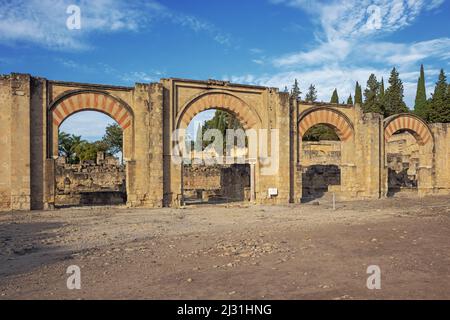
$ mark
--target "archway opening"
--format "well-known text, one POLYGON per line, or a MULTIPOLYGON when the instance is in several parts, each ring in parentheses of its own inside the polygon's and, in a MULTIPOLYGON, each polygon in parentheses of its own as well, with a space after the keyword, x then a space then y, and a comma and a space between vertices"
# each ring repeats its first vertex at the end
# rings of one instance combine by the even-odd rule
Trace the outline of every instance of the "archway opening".
POLYGON ((395 132, 386 142, 386 154, 388 174, 388 196, 403 196, 414 195, 417 193, 419 180, 418 173, 420 162, 420 145, 419 145, 416 133, 407 129, 403 129, 395 132))
POLYGON ((330 193, 340 188, 341 182, 341 172, 340 168, 341 162, 341 153, 342 143, 334 126, 326 124, 316 124, 308 129, 302 137, 301 150, 302 180, 302 202, 309 202, 318 199, 325 200, 330 197, 330 193))
POLYGON ((183 159, 182 172, 182 187, 183 203, 187 205, 192 204, 215 204, 246 201, 250 201, 250 166, 247 160, 248 150, 247 146, 248 142, 245 136, 245 131, 241 123, 233 113, 220 109, 209 109, 196 114, 187 126, 185 139, 186 151, 183 159))
POLYGON ((58 156, 55 166, 55 206, 60 207, 107 205, 120 205, 126 203, 126 163, 123 156, 123 129, 114 119, 104 113, 97 111, 84 110, 72 114, 65 118, 58 128, 58 156))

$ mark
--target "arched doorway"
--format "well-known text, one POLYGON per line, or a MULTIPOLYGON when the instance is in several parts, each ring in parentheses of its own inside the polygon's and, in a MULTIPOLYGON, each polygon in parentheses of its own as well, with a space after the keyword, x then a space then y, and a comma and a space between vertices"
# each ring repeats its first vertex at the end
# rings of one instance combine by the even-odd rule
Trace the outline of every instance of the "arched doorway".
POLYGON ((306 202, 317 199, 327 199, 331 193, 339 194, 346 189, 343 189, 342 172, 348 168, 345 165, 348 159, 348 156, 352 149, 354 130, 351 122, 343 113, 334 109, 323 107, 309 109, 301 114, 298 128, 299 132, 298 155, 301 171, 302 196, 301 201, 306 202))
POLYGON ((424 190, 432 186, 431 179, 431 169, 433 166, 433 149, 434 141, 432 133, 426 122, 414 115, 410 114, 398 114, 385 119, 384 128, 385 150, 385 165, 387 169, 386 183, 387 187, 387 196, 399 196, 416 195, 421 189, 424 190))
MULTIPOLYGON (((185 187, 187 187, 184 180, 185 176, 185 169, 192 169, 189 165, 185 166, 187 158, 191 157, 193 153, 186 152, 186 130, 193 121, 195 127, 195 117, 205 112, 218 113, 225 115, 239 123, 239 128, 234 134, 243 134, 244 140, 251 147, 256 148, 257 141, 255 140, 257 130, 261 125, 261 121, 255 110, 241 99, 231 94, 220 91, 213 91, 198 95, 192 99, 182 107, 176 119, 176 128, 178 132, 178 144, 183 150, 174 151, 173 155, 180 151, 183 155, 183 164, 177 164, 172 161, 172 172, 180 172, 179 181, 176 176, 171 179, 172 190, 180 190, 178 203, 185 204, 185 187)), ((242 145, 237 145, 238 141, 242 141, 242 139, 237 138, 233 139, 234 147, 224 146, 220 161, 228 166, 228 178, 230 183, 239 185, 238 196, 233 198, 238 199, 255 201, 255 185, 258 178, 258 170, 259 166, 256 160, 256 152, 254 157, 250 158, 254 153, 241 150, 236 150, 242 145)), ((195 152, 205 155, 205 150, 197 150, 195 152)), ((225 144, 227 138, 222 136, 222 142, 225 144)), ((211 140, 211 136, 205 138, 205 140, 211 140)), ((207 165, 214 165, 214 160, 207 165)), ((211 159, 210 154, 207 159, 211 159)))
POLYGON ((233 114, 222 110, 210 109, 199 113, 191 120, 187 128, 186 137, 186 147, 188 151, 183 159, 182 177, 183 197, 184 204, 215 204, 235 202, 250 201, 250 169, 249 164, 246 160, 248 153, 248 144, 241 124, 233 114), (233 142, 227 141, 227 134, 233 134, 233 142))
POLYGON ((49 121, 52 125, 49 134, 50 141, 48 150, 55 161, 54 170, 54 203, 56 207, 88 205, 110 205, 126 203, 128 177, 127 162, 132 159, 133 149, 133 114, 130 108, 122 101, 105 92, 87 91, 76 91, 63 95, 50 106, 49 121), (98 125, 100 117, 109 119, 108 127, 103 136, 89 137, 90 127, 94 132, 94 126, 98 125), (88 132, 83 139, 74 125, 71 133, 64 132, 68 127, 68 122, 83 119, 82 125, 88 132))

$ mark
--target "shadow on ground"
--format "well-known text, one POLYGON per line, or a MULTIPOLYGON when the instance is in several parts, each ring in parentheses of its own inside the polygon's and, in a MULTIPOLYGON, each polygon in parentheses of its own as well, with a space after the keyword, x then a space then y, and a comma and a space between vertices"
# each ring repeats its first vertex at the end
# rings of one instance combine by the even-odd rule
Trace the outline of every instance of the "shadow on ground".
POLYGON ((8 277, 33 271, 34 269, 65 258, 69 258, 73 251, 58 243, 58 236, 56 231, 64 225, 61 223, 53 223, 29 222, 21 221, 17 222, 13 221, 9 221, 0 224, 0 282, 6 277, 8 277))

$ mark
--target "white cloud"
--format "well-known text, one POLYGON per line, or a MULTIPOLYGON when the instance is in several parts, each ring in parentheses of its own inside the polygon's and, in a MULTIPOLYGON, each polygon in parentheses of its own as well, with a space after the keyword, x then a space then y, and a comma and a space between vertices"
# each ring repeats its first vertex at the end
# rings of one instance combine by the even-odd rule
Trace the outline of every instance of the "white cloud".
MULTIPOLYGON (((391 67, 396 66, 404 83, 405 101, 411 107, 415 97, 419 66, 424 60, 432 58, 442 61, 450 59, 450 38, 446 37, 410 43, 379 42, 380 37, 404 28, 411 24, 422 12, 437 9, 445 1, 405 0, 342 0, 326 1, 290 0, 268 0, 274 4, 282 4, 301 9, 309 14, 317 28, 313 32, 316 36, 316 42, 309 44, 309 49, 293 52, 272 58, 272 64, 280 70, 261 76, 250 74, 228 77, 234 82, 241 82, 272 86, 282 89, 286 86, 290 87, 295 77, 299 80, 304 92, 312 82, 318 90, 319 100, 329 101, 333 90, 337 88, 341 101, 346 100, 349 94, 354 94, 354 85, 357 80, 364 88, 369 75, 374 72, 380 80, 383 76, 386 88, 391 67), (374 21, 374 14, 378 21, 374 21)), ((426 67, 427 79, 430 83, 430 76, 435 76, 439 70, 426 67)))
MULTIPOLYGON (((405 0, 345 0, 328 2, 318 1, 313 2, 302 0, 271 0, 275 3, 284 3, 291 6, 298 7, 310 13, 320 23, 320 33, 322 37, 312 50, 306 51, 300 51, 277 57, 273 61, 274 65, 280 67, 286 66, 305 65, 320 65, 324 63, 345 61, 352 52, 353 56, 363 50, 372 52, 377 55, 384 54, 386 48, 391 54, 391 58, 386 57, 389 64, 398 61, 406 63, 422 59, 438 50, 449 50, 448 38, 441 39, 415 44, 408 54, 394 54, 391 49, 395 48, 395 44, 373 42, 372 38, 404 28, 416 19, 421 12, 439 7, 443 1, 405 0), (432 44, 432 48, 426 47, 432 44)), ((406 44, 400 46, 403 52, 407 51, 406 44)))
POLYGON ((162 73, 158 72, 146 73, 148 72, 137 71, 139 72, 133 72, 124 74, 120 76, 121 80, 122 80, 128 83, 145 82, 159 82, 162 73))
MULTIPOLYGON (((286 86, 290 89, 294 79, 298 79, 303 98, 310 84, 314 84, 318 92, 318 101, 329 102, 334 89, 337 88, 340 100, 345 102, 350 94, 354 97, 355 85, 356 81, 360 82, 364 91, 369 74, 374 73, 379 81, 384 77, 385 88, 387 88, 391 68, 351 67, 343 67, 336 64, 329 66, 324 66, 310 70, 287 71, 259 76, 248 74, 240 76, 225 76, 224 79, 235 83, 242 83, 273 87, 283 90, 286 86)), ((419 75, 419 70, 412 71, 400 68, 399 71, 404 87, 404 99, 407 105, 413 107, 416 91, 417 82, 419 75)), ((428 97, 431 93, 440 70, 425 67, 427 90, 428 97)))
POLYGON ((349 42, 345 40, 338 39, 328 42, 324 42, 318 45, 318 47, 309 51, 303 51, 296 53, 288 54, 274 59, 273 63, 278 67, 289 66, 300 64, 304 65, 319 65, 324 63, 331 62, 342 61, 347 57, 351 50, 351 46, 349 42))
POLYGON ((365 44, 358 49, 365 54, 370 56, 373 61, 395 65, 405 65, 414 64, 428 58, 436 58, 442 60, 450 59, 450 38, 439 38, 430 40, 412 43, 408 44, 404 43, 378 42, 365 44))
POLYGON ((286 86, 290 88, 294 79, 299 79, 301 90, 304 94, 310 84, 314 84, 318 92, 318 100, 328 102, 331 97, 332 91, 337 87, 340 100, 347 100, 349 94, 354 94, 355 82, 358 81, 364 85, 370 73, 374 73, 381 77, 389 74, 389 70, 385 69, 365 68, 343 68, 337 65, 332 66, 326 66, 308 71, 291 71, 281 72, 271 75, 264 75, 260 77, 250 74, 242 76, 237 76, 225 77, 225 79, 237 83, 246 83, 279 88, 282 89, 286 86))
POLYGON ((401 29, 413 22, 420 13, 424 11, 434 10, 443 4, 444 0, 435 0, 431 1, 423 0, 341 0, 327 1, 319 0, 315 1, 309 0, 270 0, 275 4, 284 4, 290 6, 299 8, 312 15, 317 17, 320 24, 326 40, 330 40, 346 38, 359 38, 375 34, 380 34, 401 29), (373 21, 380 22, 380 28, 374 28, 373 21))
POLYGON ((215 41, 221 44, 227 45, 231 42, 229 36, 221 32, 211 24, 200 20, 195 17, 174 12, 153 0, 137 1, 98 0, 94 1, 84 0, 76 1, 81 10, 81 30, 69 30, 66 25, 66 21, 69 16, 66 12, 69 5, 74 3, 70 0, 34 0, 18 1, 0 0, 0 41, 7 43, 32 43, 56 50, 85 50, 90 48, 89 35, 95 32, 106 33, 125 31, 133 31, 137 32, 149 28, 155 21, 164 19, 181 26, 197 32, 203 32, 207 34, 215 41))

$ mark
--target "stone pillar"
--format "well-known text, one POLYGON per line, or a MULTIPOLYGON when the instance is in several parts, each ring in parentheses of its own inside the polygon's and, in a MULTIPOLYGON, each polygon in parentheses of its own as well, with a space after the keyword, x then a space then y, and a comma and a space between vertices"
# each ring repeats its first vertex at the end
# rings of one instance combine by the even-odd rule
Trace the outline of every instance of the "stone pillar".
POLYGON ((433 193, 432 168, 433 167, 427 166, 419 166, 418 171, 418 195, 422 197, 423 196, 429 195, 433 193))
POLYGON ((31 174, 30 166, 31 166, 30 151, 30 76, 22 74, 12 74, 10 83, 11 87, 11 129, 10 133, 11 145, 11 149, 5 152, 10 152, 11 170, 11 210, 31 210, 31 174))
POLYGON ((46 210, 50 209, 54 209, 55 205, 55 160, 53 159, 47 159, 45 160, 44 169, 44 209, 46 210))
POLYGON ((0 75, 0 151, 0 211, 11 210, 11 161, 10 157, 11 141, 11 121, 12 117, 11 102, 11 94, 10 75, 0 75))
POLYGON ((382 159, 383 155, 382 150, 384 142, 384 128, 382 119, 382 115, 372 113, 370 114, 365 114, 365 132, 367 144, 365 161, 367 170, 366 185, 366 196, 370 198, 381 198, 382 184, 381 178, 383 175, 381 170, 385 170, 383 164, 382 159))
POLYGON ((339 197, 341 199, 351 199, 355 197, 357 193, 357 184, 356 180, 363 177, 357 177, 357 168, 354 164, 350 164, 340 164, 341 178, 341 183, 339 197))

